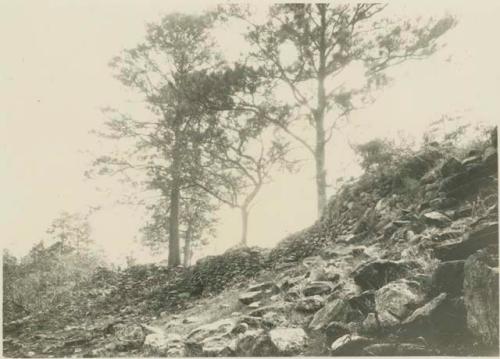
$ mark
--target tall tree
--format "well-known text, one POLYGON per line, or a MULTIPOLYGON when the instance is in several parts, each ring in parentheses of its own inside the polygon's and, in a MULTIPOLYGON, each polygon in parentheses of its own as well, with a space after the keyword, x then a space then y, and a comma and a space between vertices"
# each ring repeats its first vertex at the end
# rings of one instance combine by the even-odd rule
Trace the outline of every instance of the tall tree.
MULTIPOLYGON (((166 208, 163 212, 168 214, 168 261, 170 266, 180 265, 180 228, 181 218, 187 219, 193 216, 183 215, 183 194, 198 196, 202 203, 206 203, 197 188, 211 194, 224 192, 233 179, 223 178, 215 168, 221 164, 213 157, 215 145, 220 152, 226 150, 220 147, 226 130, 222 124, 234 113, 234 94, 248 91, 249 84, 243 67, 230 67, 225 65, 217 53, 210 31, 216 18, 213 13, 199 16, 173 14, 165 17, 160 23, 149 26, 145 42, 125 52, 111 63, 117 71, 117 76, 123 84, 138 91, 142 96, 150 113, 138 119, 127 115, 116 114, 108 124, 109 131, 106 136, 120 140, 130 138, 135 146, 125 155, 101 156, 95 164, 101 167, 101 173, 124 173, 136 170, 143 174, 143 182, 147 189, 158 191, 166 208)), ((196 216, 208 214, 207 205, 196 210, 196 216)))
MULTIPOLYGON (((181 250, 183 266, 189 266, 195 249, 207 244, 209 239, 215 237, 215 225, 217 221, 215 214, 218 207, 216 203, 214 203, 206 192, 201 191, 195 187, 184 189, 180 199, 180 215, 179 219, 180 237, 183 242, 182 251, 181 250)), ((164 250, 167 244, 169 229, 169 204, 165 202, 165 198, 162 197, 153 199, 153 203, 147 206, 148 214, 148 220, 141 229, 143 243, 155 251, 164 250)))
POLYGON ((237 126, 231 121, 238 121, 237 117, 224 124, 225 131, 224 136, 219 138, 219 143, 214 148, 215 152, 211 154, 217 164, 217 175, 211 179, 216 182, 220 180, 221 184, 214 190, 201 185, 217 199, 233 208, 238 208, 241 215, 241 230, 240 245, 246 246, 248 242, 248 235, 250 211, 262 187, 271 180, 271 172, 278 168, 292 171, 295 163, 287 158, 289 148, 285 143, 276 139, 270 141, 271 135, 262 126, 262 122, 257 119, 257 126, 252 129, 241 125, 237 126), (247 132, 256 131, 252 135, 247 132))
POLYGON ((362 99, 366 100, 370 90, 386 83, 387 75, 383 70, 410 59, 422 59, 433 53, 437 48, 436 40, 454 25, 454 19, 450 17, 415 21, 384 18, 380 16, 387 5, 373 4, 280 4, 271 6, 264 24, 250 21, 250 15, 243 7, 234 5, 224 8, 250 25, 246 38, 252 46, 251 58, 262 66, 266 77, 275 80, 277 86, 287 87, 294 100, 289 116, 276 118, 270 115, 268 120, 285 131, 302 145, 314 158, 316 170, 317 208, 319 215, 325 206, 327 198, 326 147, 339 120, 345 119, 362 99), (350 89, 339 81, 341 73, 353 63, 364 64, 366 85, 358 89, 350 89), (298 123, 307 124, 314 132, 314 142, 294 127, 298 123))
MULTIPOLYGON (((127 50, 113 60, 112 65, 117 71, 117 78, 125 85, 136 90, 142 96, 151 115, 149 120, 135 119, 129 116, 115 117, 109 124, 113 136, 120 139, 127 137, 134 139, 136 156, 118 160, 110 157, 101 159, 100 163, 114 166, 116 170, 139 169, 147 173, 147 183, 149 188, 159 191, 169 205, 168 226, 169 250, 168 260, 170 267, 181 264, 179 228, 180 206, 183 187, 188 183, 192 169, 200 160, 199 156, 201 149, 215 133, 215 120, 207 109, 201 106, 201 101, 195 103, 190 99, 197 98, 204 87, 202 83, 210 80, 210 72, 220 61, 213 48, 214 44, 209 33, 215 19, 211 13, 199 16, 172 14, 164 17, 160 23, 149 25, 144 43, 127 50)), ((211 101, 216 102, 225 100, 212 93, 211 101)))

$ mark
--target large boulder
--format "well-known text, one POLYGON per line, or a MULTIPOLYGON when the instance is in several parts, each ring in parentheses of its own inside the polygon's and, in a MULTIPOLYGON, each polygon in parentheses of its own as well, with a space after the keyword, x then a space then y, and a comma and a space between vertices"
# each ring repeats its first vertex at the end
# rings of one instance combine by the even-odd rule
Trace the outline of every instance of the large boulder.
POLYGON ((290 356, 300 354, 303 349, 307 343, 308 338, 306 334, 302 328, 278 328, 272 329, 269 333, 269 337, 271 342, 274 346, 278 355, 285 355, 290 356))
POLYGON ((491 180, 487 177, 492 174, 496 173, 496 168, 485 163, 481 163, 473 162, 474 163, 469 163, 463 171, 450 176, 441 181, 439 188, 439 192, 443 192, 451 197, 460 198, 466 198, 477 193, 482 186, 491 182, 491 180))
POLYGON ((464 272, 464 260, 458 260, 454 261, 441 262, 432 275, 431 288, 431 295, 437 295, 444 292, 454 296, 462 295, 461 294, 463 290, 464 272))
POLYGON ((423 306, 417 309, 408 317, 402 323, 402 333, 414 337, 444 337, 446 336, 465 333, 465 309, 463 303, 463 298, 451 298, 445 293, 441 293, 423 306))
POLYGON ((498 277, 499 273, 497 248, 488 248, 478 252, 467 259, 464 266, 464 300, 467 313, 467 326, 476 337, 483 343, 487 345, 498 346, 499 330, 499 290, 498 277))
POLYGON ((484 151, 483 156, 483 162, 484 164, 487 168, 496 169, 498 165, 498 160, 497 149, 494 147, 489 147, 484 151))
POLYGON ((201 343, 201 355, 205 356, 216 357, 225 357, 232 356, 236 352, 237 348, 237 342, 236 338, 232 338, 227 336, 216 336, 205 338, 201 343))
POLYGON ((377 289, 392 281, 406 277, 411 273, 412 264, 405 262, 385 260, 378 260, 362 264, 351 273, 356 284, 364 290, 373 289, 377 289))
POLYGON ((116 343, 118 348, 121 350, 126 350, 138 348, 142 346, 145 340, 145 334, 142 327, 137 324, 118 324, 114 326, 116 343))
POLYGON ((327 340, 327 344, 330 345, 337 339, 347 334, 351 333, 351 331, 349 327, 344 323, 333 321, 327 325, 325 329, 325 333, 327 340))
POLYGON ((435 247, 434 253, 437 258, 443 260, 460 260, 465 259, 475 252, 492 244, 498 245, 498 222, 494 221, 480 224, 470 232, 460 241, 454 241, 450 243, 444 243, 435 247))
POLYGON ((224 342, 229 345, 229 340, 233 331, 236 326, 236 319, 223 319, 218 321, 200 326, 192 331, 188 334, 185 341, 186 347, 192 354, 200 354, 207 350, 210 351, 215 347, 220 348, 222 344, 222 340, 211 340, 211 338, 222 338, 229 339, 224 342))
POLYGON ((334 300, 326 304, 323 308, 316 312, 312 320, 309 325, 310 330, 320 330, 326 327, 329 323, 333 321, 344 322, 348 322, 353 313, 353 311, 348 302, 342 299, 334 299, 334 300))
POLYGON ((422 291, 419 283, 405 279, 401 279, 387 284, 375 292, 375 306, 379 317, 387 318, 386 324, 399 324, 400 321, 405 318, 416 308, 423 302, 425 295, 422 291))
POLYGON ((362 313, 366 315, 370 313, 375 311, 375 290, 367 290, 359 294, 353 296, 348 299, 349 303, 353 309, 358 310, 362 313))
POLYGON ((236 354, 239 356, 251 356, 255 354, 257 344, 263 340, 266 336, 264 329, 252 329, 239 334, 237 339, 236 350, 236 354))
POLYGON ((330 354, 334 356, 340 356, 363 355, 363 349, 370 344, 373 343, 373 339, 353 334, 347 334, 335 340, 332 344, 330 354))

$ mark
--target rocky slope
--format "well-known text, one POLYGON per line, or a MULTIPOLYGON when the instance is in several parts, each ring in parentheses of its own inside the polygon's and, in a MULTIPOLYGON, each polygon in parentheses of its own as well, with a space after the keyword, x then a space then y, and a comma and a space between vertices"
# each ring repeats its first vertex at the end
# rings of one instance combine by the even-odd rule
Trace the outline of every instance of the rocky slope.
POLYGON ((103 270, 96 273, 93 282, 75 293, 74 304, 4 324, 4 356, 74 356, 78 357, 127 356, 271 356, 296 355, 498 355, 498 220, 497 147, 495 139, 463 160, 452 157, 436 145, 418 153, 400 166, 405 169, 393 176, 368 175, 345 187, 330 203, 321 219, 311 227, 284 240, 271 251, 249 248, 232 249, 223 255, 205 258, 191 269, 138 266, 119 273, 103 270))

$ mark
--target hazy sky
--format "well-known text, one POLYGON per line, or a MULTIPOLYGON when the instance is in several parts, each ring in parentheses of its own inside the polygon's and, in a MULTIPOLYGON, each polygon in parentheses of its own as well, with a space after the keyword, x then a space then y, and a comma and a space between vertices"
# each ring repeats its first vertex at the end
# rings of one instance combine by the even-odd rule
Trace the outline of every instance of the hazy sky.
MULTIPOLYGON (((83 173, 88 167, 90 156, 87 152, 99 153, 100 145, 90 130, 100 128, 105 119, 99 109, 104 106, 120 107, 131 97, 112 76, 107 63, 123 48, 134 46, 143 37, 145 23, 157 20, 164 14, 174 11, 196 12, 206 7, 207 2, 100 0, 49 1, 45 0, 21 1, 0 0, 0 148, 0 233, 3 245, 17 254, 23 254, 37 241, 45 237, 44 231, 61 210, 76 211, 91 205, 102 204, 103 208, 92 220, 94 237, 113 259, 120 258, 131 252, 141 255, 133 241, 141 221, 141 213, 131 208, 112 205, 122 192, 115 183, 109 191, 96 191, 96 184, 105 189, 107 183, 84 180, 83 173)), ((353 115, 352 122, 344 131, 354 142, 365 141, 376 136, 393 136, 400 130, 417 135, 442 114, 463 113, 473 121, 495 122, 499 118, 500 56, 497 46, 500 29, 498 2, 447 1, 431 2, 391 2, 392 11, 410 16, 451 13, 457 16, 460 24, 445 36, 446 48, 428 60, 409 63, 395 70, 395 83, 380 95, 376 104, 353 115)), ((286 235, 311 224, 315 217, 315 189, 311 164, 292 177, 277 175, 274 183, 264 188, 251 215, 249 236, 250 244, 272 246, 286 235)), ((329 176, 331 181, 345 170, 355 175, 357 169, 352 155, 341 134, 336 134, 334 145, 328 151, 329 176)), ((218 239, 207 248, 206 253, 217 253, 237 243, 239 236, 239 214, 235 211, 221 211, 221 222, 218 239)), ((238 31, 225 31, 226 51, 237 55, 238 31)))

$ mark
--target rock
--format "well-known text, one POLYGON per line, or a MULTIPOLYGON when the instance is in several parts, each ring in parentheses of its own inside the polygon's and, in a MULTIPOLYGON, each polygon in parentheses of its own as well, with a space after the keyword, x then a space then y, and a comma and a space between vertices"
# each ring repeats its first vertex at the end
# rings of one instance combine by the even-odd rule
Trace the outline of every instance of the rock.
POLYGON ((302 291, 305 296, 309 296, 327 294, 331 293, 333 291, 334 287, 330 282, 322 281, 315 281, 310 283, 309 283, 302 291))
POLYGON ((487 166, 491 168, 496 168, 498 163, 498 159, 497 150, 495 147, 488 147, 485 151, 483 155, 482 160, 485 166, 487 166))
POLYGON ((251 316, 244 315, 239 318, 239 321, 248 325, 249 327, 258 328, 261 326, 262 322, 262 318, 251 316))
MULTIPOLYGON (((208 338, 215 337, 229 337, 236 325, 236 321, 233 319, 223 319, 218 321, 200 326, 192 331, 187 335, 185 343, 187 347, 191 352, 195 354, 200 353, 203 349, 203 341, 208 338)), ((213 344, 209 344, 210 347, 213 344)))
POLYGON ((451 208, 457 206, 459 202, 455 198, 449 197, 439 197, 434 199, 433 199, 429 202, 429 206, 434 209, 442 210, 451 208))
POLYGON ((338 253, 336 249, 331 247, 327 247, 323 249, 320 254, 321 257, 326 260, 331 259, 338 257, 338 253))
POLYGON ((486 247, 492 244, 498 245, 498 222, 487 222, 479 225, 469 233, 465 237, 462 241, 457 242, 445 243, 435 247, 434 252, 435 256, 439 259, 448 261, 453 260, 460 260, 465 259, 478 250, 486 247))
POLYGON ((367 354, 375 356, 424 356, 433 354, 431 350, 422 345, 410 343, 378 343, 376 344, 372 344, 364 348, 364 350, 367 354))
POLYGON ((172 356, 176 353, 184 357, 184 344, 181 336, 177 334, 155 333, 146 336, 144 343, 144 347, 148 350, 150 354, 153 354, 161 356, 172 356))
POLYGON ((241 294, 239 297, 239 301, 242 303, 247 305, 257 301, 263 298, 264 294, 264 291, 251 291, 241 294))
POLYGON ((273 311, 275 312, 282 313, 286 312, 291 309, 292 309, 293 305, 292 303, 278 303, 266 306, 253 310, 248 313, 248 316, 257 317, 262 317, 265 313, 273 311))
POLYGON ((287 320, 284 315, 276 312, 268 312, 263 315, 262 320, 262 326, 269 329, 269 328, 273 328, 281 326, 285 324, 286 324, 287 320))
POLYGON ((292 302, 294 302, 300 299, 302 295, 300 288, 294 287, 286 293, 284 297, 285 301, 292 302))
POLYGON ((244 333, 245 332, 249 329, 249 325, 246 323, 242 321, 238 322, 237 322, 231 333, 236 334, 244 333))
POLYGON ((260 341, 264 340, 265 335, 265 331, 262 329, 256 329, 254 330, 249 330, 243 333, 238 335, 236 349, 236 354, 239 356, 246 356, 248 357, 254 355, 255 351, 256 344, 260 341))
POLYGON ((380 333, 381 329, 381 326, 377 317, 376 313, 369 313, 366 317, 361 324, 361 326, 360 333, 365 334, 371 334, 380 333))
POLYGON ((232 356, 236 351, 237 341, 235 338, 231 338, 223 336, 218 336, 214 337, 209 337, 203 340, 201 344, 201 353, 203 356, 220 357, 225 357, 232 356))
POLYGON ((329 266, 325 266, 327 267, 324 267, 322 275, 323 275, 323 278, 322 279, 332 283, 337 282, 339 281, 340 277, 340 276, 337 269, 335 267, 329 266))
POLYGON ((424 294, 421 290, 420 286, 417 282, 409 281, 405 279, 401 279, 389 283, 375 292, 375 302, 376 310, 379 316, 394 317, 394 323, 398 323, 405 318, 424 301, 424 294))
POLYGON ((389 239, 396 231, 398 228, 399 227, 395 225, 394 222, 391 222, 384 226, 383 231, 383 235, 385 239, 389 239))
POLYGON ((415 310, 409 317, 404 320, 403 324, 407 325, 416 323, 420 321, 421 322, 428 318, 445 302, 447 295, 446 293, 442 293, 423 306, 415 310))
POLYGON ((326 326, 325 330, 325 334, 327 338, 327 344, 330 345, 337 339, 347 334, 351 333, 351 331, 348 326, 344 323, 333 321, 326 326))
POLYGON ((463 289, 464 273, 464 260, 458 260, 456 261, 440 262, 432 276, 431 285, 431 295, 435 296, 441 293, 447 293, 453 296, 461 295, 463 289))
POLYGON ((302 263, 305 267, 309 269, 309 268, 316 267, 324 265, 324 261, 321 256, 311 256, 303 259, 302 263))
POLYGON ((455 230, 450 228, 445 230, 440 231, 437 233, 433 233, 432 237, 432 241, 437 242, 442 242, 446 240, 452 239, 456 239, 463 236, 464 233, 462 229, 460 230, 455 230))
POLYGON ((160 314, 160 318, 164 318, 168 317, 169 313, 166 311, 162 311, 160 314))
POLYGON ((278 290, 278 288, 274 282, 268 281, 269 282, 264 282, 253 285, 247 288, 247 291, 250 292, 256 292, 270 290, 274 292, 278 290))
POLYGON ((366 315, 371 312, 375 310, 375 290, 367 290, 358 295, 350 297, 348 301, 351 307, 358 310, 366 315))
POLYGON ((463 334, 465 330, 465 310, 463 302, 463 298, 450 298, 446 293, 442 293, 423 306, 417 309, 407 318, 402 322, 402 332, 406 335, 420 337, 418 336, 429 337, 445 337, 452 334, 463 334))
POLYGON ((455 210, 454 217, 455 220, 471 216, 472 214, 472 205, 468 204, 466 204, 455 210))
POLYGON ((379 260, 370 262, 361 265, 351 273, 356 284, 364 290, 373 289, 377 289, 394 280, 406 277, 410 272, 411 265, 409 263, 386 260, 379 260))
POLYGON ((322 297, 318 295, 314 295, 314 296, 307 297, 305 298, 301 298, 295 305, 295 309, 302 312, 309 313, 313 313, 317 311, 323 307, 325 301, 322 297))
POLYGON ((451 219, 441 213, 436 211, 432 211, 424 214, 423 217, 424 220, 427 224, 432 225, 443 228, 449 226, 451 223, 451 219))
POLYGON ((162 355, 165 354, 168 348, 165 335, 164 335, 156 333, 154 334, 150 334, 146 336, 144 343, 144 347, 151 350, 154 354, 162 355))
POLYGON ((115 337, 117 340, 117 345, 120 349, 125 350, 138 348, 142 346, 145 340, 145 335, 141 326, 136 324, 128 324, 130 325, 122 324, 118 324, 114 326, 115 332, 115 337))
POLYGON ((373 342, 373 340, 369 338, 352 334, 347 334, 335 340, 332 344, 330 354, 334 356, 339 356, 362 355, 363 353, 363 349, 367 346, 373 342))
POLYGON ((443 177, 447 177, 456 173, 460 171, 463 167, 462 163, 459 160, 454 157, 450 157, 442 164, 439 170, 441 174, 443 177))
POLYGON ((304 279, 304 276, 297 276, 292 278, 288 277, 284 278, 279 284, 279 288, 282 290, 286 291, 294 287, 304 279))
POLYGON ((457 199, 466 198, 477 193, 482 186, 490 182, 490 181, 487 177, 488 175, 496 173, 496 168, 491 168, 481 163, 471 163, 463 171, 443 179, 439 185, 439 192, 443 192, 448 195, 457 199))
POLYGON ((271 342, 276 349, 278 355, 285 355, 290 356, 299 354, 304 347, 307 343, 308 338, 306 334, 302 328, 278 328, 272 329, 269 333, 269 337, 271 342))
POLYGON ((467 313, 467 326, 476 337, 484 344, 498 347, 499 329, 499 290, 498 277, 499 273, 498 264, 498 253, 496 247, 491 247, 478 252, 467 259, 464 266, 464 301, 467 313))
POLYGON ((261 304, 261 302, 259 301, 255 301, 257 302, 253 302, 248 305, 248 308, 253 309, 259 308, 261 304))
POLYGON ((348 302, 342 299, 335 299, 328 303, 314 315, 312 320, 309 325, 309 328, 313 330, 320 330, 326 327, 329 323, 333 321, 344 322, 348 322, 353 311, 348 302))
POLYGON ((199 321, 199 318, 193 317, 186 317, 182 322, 182 323, 187 324, 191 324, 195 323, 199 321))
POLYGON ((482 156, 478 153, 477 155, 473 155, 468 157, 463 160, 462 160, 461 164, 464 166, 467 166, 472 164, 476 164, 482 161, 482 156))

